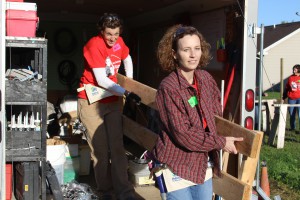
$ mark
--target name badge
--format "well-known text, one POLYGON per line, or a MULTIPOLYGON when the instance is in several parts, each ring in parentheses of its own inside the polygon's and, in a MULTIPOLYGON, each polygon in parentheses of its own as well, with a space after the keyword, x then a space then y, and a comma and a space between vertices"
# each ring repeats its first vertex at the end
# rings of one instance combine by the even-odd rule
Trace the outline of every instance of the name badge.
POLYGON ((198 101, 196 97, 197 96, 192 96, 188 101, 190 105, 192 108, 196 106, 197 104, 198 106, 198 101))

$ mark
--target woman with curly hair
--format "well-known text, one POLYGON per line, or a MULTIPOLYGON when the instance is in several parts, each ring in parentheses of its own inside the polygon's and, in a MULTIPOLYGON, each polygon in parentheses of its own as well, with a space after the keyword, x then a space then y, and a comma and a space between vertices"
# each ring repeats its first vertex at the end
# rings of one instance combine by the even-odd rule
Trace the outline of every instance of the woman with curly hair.
POLYGON ((218 152, 222 149, 228 152, 237 154, 237 152, 234 142, 243 140, 243 138, 225 137, 217 135, 215 120, 215 115, 221 115, 220 92, 214 80, 210 74, 201 68, 207 65, 211 59, 210 52, 210 46, 196 28, 189 26, 176 25, 169 28, 159 43, 157 53, 158 60, 163 70, 170 72, 168 76, 162 80, 157 92, 156 101, 159 110, 161 131, 155 147, 152 153, 160 166, 164 166, 162 172, 167 192, 167 199, 190 200, 195 199, 208 200, 212 200, 212 180, 213 172, 218 175, 220 174, 218 152))

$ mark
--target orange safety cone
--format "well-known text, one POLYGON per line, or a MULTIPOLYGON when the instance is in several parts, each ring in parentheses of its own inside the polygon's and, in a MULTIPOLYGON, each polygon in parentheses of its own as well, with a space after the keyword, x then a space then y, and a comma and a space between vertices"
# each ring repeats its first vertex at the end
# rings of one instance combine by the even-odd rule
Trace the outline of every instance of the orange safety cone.
POLYGON ((261 188, 265 193, 269 198, 270 196, 270 188, 268 176, 267 167, 265 160, 264 162, 263 160, 262 164, 261 177, 260 182, 260 186, 261 188))

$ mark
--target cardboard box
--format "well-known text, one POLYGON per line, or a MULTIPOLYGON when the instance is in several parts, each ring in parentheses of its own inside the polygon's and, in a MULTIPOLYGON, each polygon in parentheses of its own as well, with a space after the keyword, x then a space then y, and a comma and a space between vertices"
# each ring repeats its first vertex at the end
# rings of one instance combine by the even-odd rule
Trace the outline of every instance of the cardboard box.
POLYGON ((6 7, 6 35, 8 36, 25 37, 36 37, 36 32, 38 25, 39 19, 37 16, 37 8, 35 3, 27 3, 11 2, 7 2, 6 7))

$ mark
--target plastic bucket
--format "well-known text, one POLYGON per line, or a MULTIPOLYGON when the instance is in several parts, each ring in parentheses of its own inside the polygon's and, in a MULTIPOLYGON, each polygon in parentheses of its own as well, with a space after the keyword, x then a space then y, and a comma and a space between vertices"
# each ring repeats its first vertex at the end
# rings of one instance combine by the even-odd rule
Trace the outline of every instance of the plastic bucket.
POLYGON ((47 145, 46 157, 49 162, 50 162, 56 173, 57 178, 60 185, 63 184, 64 176, 64 164, 66 161, 65 152, 66 154, 66 145, 64 144, 61 144, 57 145, 47 145))
POLYGON ((53 165, 57 165, 64 164, 66 160, 65 154, 66 152, 66 145, 64 144, 60 144, 62 145, 47 145, 47 149, 46 156, 47 160, 53 165))
POLYGON ((148 174, 146 173, 150 174, 148 167, 148 163, 149 161, 145 159, 136 159, 134 160, 129 160, 129 171, 134 174, 148 174))
POLYGON ((133 184, 137 185, 141 185, 154 184, 154 180, 150 179, 149 180, 150 172, 148 168, 148 164, 149 160, 143 159, 137 159, 133 160, 129 160, 129 177, 133 184))
POLYGON ((60 164, 62 165, 52 165, 52 166, 55 171, 55 173, 59 183, 59 185, 63 185, 64 183, 64 164, 60 164))

